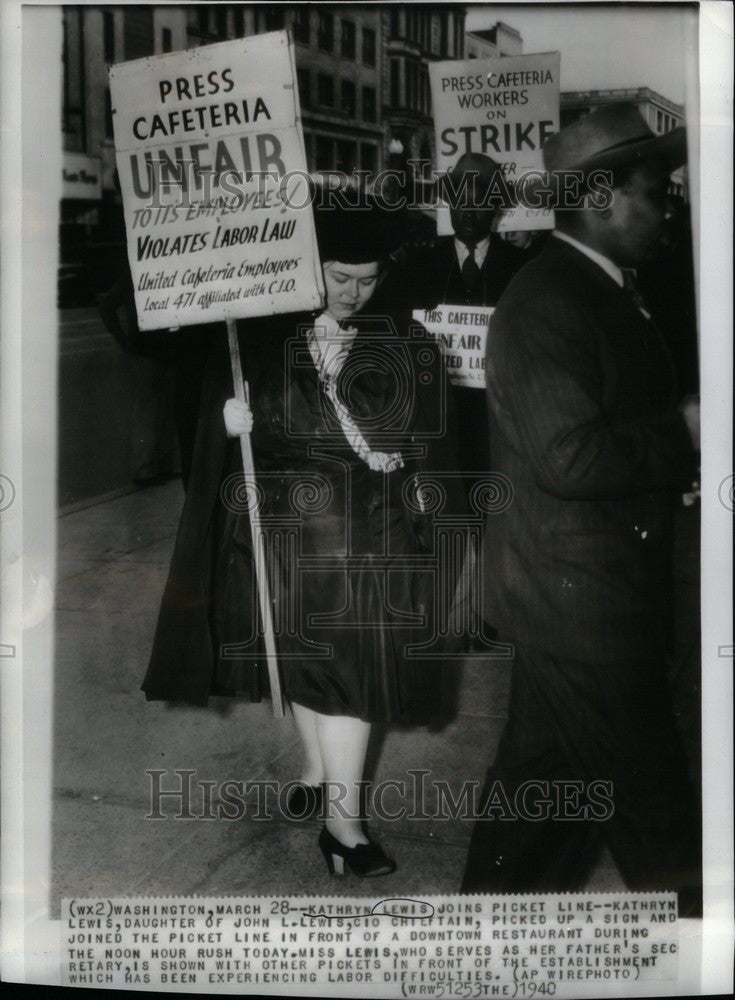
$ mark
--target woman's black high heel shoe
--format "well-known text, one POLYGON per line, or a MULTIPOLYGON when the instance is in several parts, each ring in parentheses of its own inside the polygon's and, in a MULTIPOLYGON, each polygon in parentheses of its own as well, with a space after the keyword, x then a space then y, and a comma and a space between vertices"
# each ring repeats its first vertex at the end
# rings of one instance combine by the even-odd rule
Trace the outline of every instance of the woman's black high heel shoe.
POLYGON ((362 877, 376 877, 390 874, 396 871, 396 863, 385 854, 379 845, 371 841, 367 844, 359 844, 352 848, 348 848, 335 838, 324 826, 319 837, 319 846, 323 854, 331 875, 344 875, 345 864, 353 874, 362 877))
POLYGON ((294 787, 288 797, 287 804, 287 815, 289 819, 298 820, 308 819, 321 812, 324 795, 323 785, 313 786, 299 783, 294 787))

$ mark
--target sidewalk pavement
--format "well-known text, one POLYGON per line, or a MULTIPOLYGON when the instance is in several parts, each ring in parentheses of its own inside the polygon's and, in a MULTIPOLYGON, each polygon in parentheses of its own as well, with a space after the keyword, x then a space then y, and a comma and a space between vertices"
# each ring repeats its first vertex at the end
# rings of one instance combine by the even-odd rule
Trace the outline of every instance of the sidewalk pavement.
MULTIPOLYGON (((208 710, 146 702, 140 686, 146 668, 183 497, 179 480, 112 499, 62 517, 58 524, 58 580, 56 617, 52 916, 58 916, 61 897, 318 895, 415 896, 458 892, 472 823, 466 820, 371 820, 371 829, 398 865, 396 874, 378 880, 330 879, 317 845, 318 821, 289 822, 280 816, 264 821, 247 814, 242 820, 173 818, 179 802, 163 799, 164 819, 148 819, 152 770, 164 771, 161 788, 179 787, 174 770, 193 770, 192 814, 203 813, 196 781, 289 781, 298 776, 299 742, 291 716, 275 721, 268 701, 255 705, 234 699, 213 699, 208 710)), ((502 661, 467 659, 462 665, 457 718, 439 732, 424 728, 375 728, 369 752, 376 782, 392 778, 405 781, 410 791, 410 769, 429 770, 428 781, 446 781, 456 798, 463 780, 482 781, 501 734, 508 697, 510 666, 502 661)), ((625 888, 609 855, 604 853, 587 887, 591 891, 620 891, 625 888)), ((413 802, 391 791, 384 798, 389 808, 411 810, 413 802)), ((430 789, 425 800, 431 813, 436 793, 430 789)))

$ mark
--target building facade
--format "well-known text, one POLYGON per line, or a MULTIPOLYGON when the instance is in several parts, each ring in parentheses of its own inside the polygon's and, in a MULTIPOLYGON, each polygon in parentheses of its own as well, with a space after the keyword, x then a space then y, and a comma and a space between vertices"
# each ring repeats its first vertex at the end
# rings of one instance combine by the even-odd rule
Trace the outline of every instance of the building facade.
MULTIPOLYGON (((60 288, 104 287, 124 244, 120 195, 117 187, 108 69, 114 63, 287 28, 293 35, 308 170, 377 172, 386 167, 404 169, 409 159, 434 161, 434 136, 428 68, 432 61, 517 55, 524 50, 520 33, 500 20, 489 28, 465 33, 465 6, 454 4, 194 4, 184 5, 67 6, 63 8, 63 91, 62 124, 64 148, 60 288)), ((562 127, 601 104, 622 100, 634 101, 656 134, 683 124, 683 108, 646 87, 629 89, 570 92, 561 94, 562 127)), ((683 169, 673 177, 673 190, 686 196, 686 175, 683 169)))
POLYGON ((482 59, 523 54, 523 40, 521 34, 514 28, 502 22, 497 22, 491 28, 467 32, 465 36, 465 57, 469 59, 474 58, 482 59))
POLYGON ((378 170, 382 164, 383 134, 382 104, 380 99, 383 64, 380 8, 358 5, 285 4, 281 5, 223 5, 219 7, 193 5, 185 11, 187 26, 187 47, 194 47, 227 38, 235 38, 290 28, 294 39, 299 93, 308 169, 313 170, 378 170))
POLYGON ((464 58, 465 22, 465 8, 458 5, 423 6, 412 4, 392 4, 383 9, 382 22, 385 56, 382 96, 385 112, 385 144, 386 164, 401 169, 409 159, 433 160, 434 140, 428 67, 431 61, 464 58))
POLYGON ((90 158, 86 168, 100 172, 102 193, 115 193, 113 129, 107 75, 110 64, 286 28, 293 34, 307 163, 310 170, 380 170, 400 144, 407 156, 430 158, 434 140, 427 64, 432 60, 464 57, 464 7, 454 5, 423 7, 412 5, 310 4, 278 5, 192 4, 184 6, 65 7, 63 11, 64 41, 63 135, 65 152, 76 154, 75 169, 81 155, 90 158))
POLYGON ((432 60, 464 57, 464 7, 456 5, 278 4, 189 4, 184 6, 67 6, 63 8, 63 98, 64 188, 61 212, 62 286, 79 284, 78 275, 86 269, 88 284, 99 285, 110 270, 109 255, 119 254, 124 235, 117 183, 108 72, 111 64, 287 28, 293 35, 307 164, 309 171, 380 171, 384 166, 401 167, 409 157, 432 158, 434 140, 427 64, 432 60))
MULTIPOLYGON (((685 124, 684 107, 670 100, 647 87, 564 92, 560 96, 560 112, 561 126, 566 127, 584 115, 608 104, 623 102, 629 102, 635 104, 648 125, 655 134, 660 135, 685 124)), ((687 175, 685 166, 672 173, 671 192, 688 201, 687 175)))

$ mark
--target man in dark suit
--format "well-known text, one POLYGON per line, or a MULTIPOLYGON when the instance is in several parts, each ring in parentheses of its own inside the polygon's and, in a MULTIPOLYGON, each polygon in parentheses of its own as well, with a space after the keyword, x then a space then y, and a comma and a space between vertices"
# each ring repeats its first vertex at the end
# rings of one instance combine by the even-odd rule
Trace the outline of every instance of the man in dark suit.
MULTIPOLYGON (((440 304, 465 305, 478 307, 495 305, 511 278, 526 260, 526 255, 491 230, 503 205, 502 193, 505 186, 500 168, 490 157, 478 153, 462 155, 449 174, 446 187, 454 236, 440 237, 428 247, 409 248, 402 265, 398 266, 388 280, 386 296, 409 309, 429 309, 440 304)), ((457 413, 459 445, 459 469, 470 474, 468 481, 489 468, 486 405, 483 393, 479 389, 455 386, 453 392, 457 413)))
POLYGON ((513 275, 524 262, 523 253, 491 230, 504 206, 502 193, 506 188, 499 166, 489 157, 479 153, 467 153, 460 158, 447 177, 446 191, 454 236, 440 237, 426 254, 418 256, 414 264, 415 280, 411 291, 422 300, 417 305, 429 307, 441 303, 462 304, 476 306, 494 306, 513 275))
POLYGON ((697 913, 701 861, 698 845, 699 813, 687 790, 686 769, 667 695, 666 665, 669 639, 671 514, 674 499, 692 483, 699 440, 699 403, 691 398, 677 404, 671 359, 625 269, 641 264, 665 221, 668 174, 685 159, 684 129, 656 138, 633 105, 615 105, 596 111, 551 138, 544 147, 544 163, 552 178, 569 171, 611 170, 612 200, 556 213, 558 227, 540 254, 511 281, 491 320, 486 360, 493 466, 513 483, 513 501, 487 524, 483 551, 484 614, 515 648, 508 721, 484 792, 482 818, 475 824, 462 888, 464 892, 572 891, 583 886, 602 836, 630 890, 679 889, 681 912, 697 913))

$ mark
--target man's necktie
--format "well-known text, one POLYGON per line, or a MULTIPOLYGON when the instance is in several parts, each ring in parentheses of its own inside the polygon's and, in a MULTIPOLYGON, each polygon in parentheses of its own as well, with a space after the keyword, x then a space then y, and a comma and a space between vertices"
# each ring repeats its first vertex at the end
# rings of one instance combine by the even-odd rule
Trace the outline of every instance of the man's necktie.
POLYGON ((646 303, 638 287, 637 278, 635 270, 631 268, 623 268, 622 271, 624 287, 629 294, 636 306, 647 320, 651 321, 651 314, 647 307, 646 303))
POLYGON ((468 245, 468 253, 462 265, 461 270, 464 285, 467 292, 473 292, 478 286, 480 282, 480 269, 477 264, 475 258, 475 249, 474 245, 468 245))

